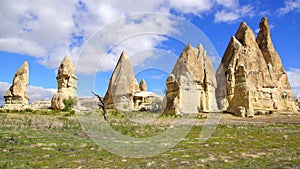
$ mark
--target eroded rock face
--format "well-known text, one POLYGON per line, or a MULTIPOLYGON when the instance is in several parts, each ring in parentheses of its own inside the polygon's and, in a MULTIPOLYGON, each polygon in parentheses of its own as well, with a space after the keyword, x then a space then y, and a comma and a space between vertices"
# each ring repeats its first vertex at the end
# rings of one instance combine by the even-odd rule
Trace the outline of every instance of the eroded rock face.
POLYGON ((28 92, 29 70, 28 63, 29 62, 25 61, 22 66, 18 69, 14 77, 13 82, 9 89, 4 96, 5 102, 3 109, 23 109, 28 108, 28 103, 29 99, 28 92))
POLYGON ((142 91, 147 91, 147 85, 145 80, 143 78, 140 82, 139 87, 141 92, 142 91))
POLYGON ((130 111, 134 109, 134 103, 133 98, 134 94, 140 92, 140 89, 133 70, 132 65, 129 59, 129 58, 124 51, 123 51, 114 70, 109 83, 108 89, 105 95, 104 100, 107 109, 115 109, 123 111, 130 111))
POLYGON ((51 103, 51 107, 54 109, 64 109, 65 105, 63 102, 64 99, 67 99, 72 98, 77 100, 76 92, 77 86, 77 80, 78 80, 75 74, 75 69, 73 64, 69 56, 67 54, 63 59, 59 67, 57 77, 56 76, 58 86, 58 90, 56 94, 52 97, 51 103))
POLYGON ((215 94, 215 89, 217 86, 213 67, 211 62, 201 44, 197 48, 193 48, 189 43, 182 52, 166 82, 167 88, 167 94, 166 92, 167 102, 166 107, 164 111, 165 113, 174 114, 189 114, 201 112, 208 112, 217 110, 217 106, 215 94))
POLYGON ((49 100, 37 100, 33 102, 29 105, 29 108, 34 110, 39 109, 49 109, 51 106, 51 101, 49 100))
POLYGON ((245 115, 251 117, 257 112, 266 111, 295 111, 296 109, 294 98, 286 73, 283 67, 279 56, 272 43, 267 18, 263 18, 260 23, 260 31, 256 39, 252 29, 244 22, 242 22, 235 36, 232 36, 228 45, 216 74, 218 80, 217 99, 220 104, 222 104, 222 109, 240 116, 244 116, 238 111, 245 108, 245 115))

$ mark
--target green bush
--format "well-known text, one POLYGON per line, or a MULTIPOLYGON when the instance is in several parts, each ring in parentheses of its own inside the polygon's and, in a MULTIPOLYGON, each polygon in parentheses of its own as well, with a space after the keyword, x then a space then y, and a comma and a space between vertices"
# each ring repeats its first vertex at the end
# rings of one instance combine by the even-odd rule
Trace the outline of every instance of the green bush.
POLYGON ((71 111, 71 107, 77 104, 77 100, 74 98, 70 96, 69 97, 68 99, 64 99, 63 102, 65 105, 64 109, 61 111, 71 111))

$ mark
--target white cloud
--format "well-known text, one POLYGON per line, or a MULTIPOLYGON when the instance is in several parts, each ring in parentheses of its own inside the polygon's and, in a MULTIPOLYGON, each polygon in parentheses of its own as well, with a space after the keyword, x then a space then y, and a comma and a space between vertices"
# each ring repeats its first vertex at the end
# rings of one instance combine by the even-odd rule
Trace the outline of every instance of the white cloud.
POLYGON ((151 77, 153 79, 160 80, 166 76, 166 74, 162 74, 160 75, 155 75, 151 77))
POLYGON ((238 1, 234 0, 218 0, 220 1, 216 1, 225 7, 221 10, 215 13, 215 20, 213 20, 217 23, 222 22, 229 22, 229 23, 237 20, 243 17, 249 16, 250 17, 254 16, 254 10, 253 6, 249 5, 242 5, 244 6, 239 5, 238 1))
POLYGON ((295 69, 293 68, 291 69, 287 71, 286 70, 288 77, 289 81, 291 86, 296 98, 299 98, 300 96, 300 69, 295 69))
MULTIPOLYGON (((230 22, 238 19, 244 16, 249 16, 252 10, 251 6, 240 6, 237 0, 162 0, 140 1, 133 0, 121 1, 117 0, 103 1, 93 0, 84 2, 79 0, 66 1, 54 0, 50 1, 30 0, 2 0, 0 8, 0 51, 6 51, 29 55, 37 58, 38 62, 43 65, 50 68, 57 68, 62 58, 67 54, 71 56, 73 61, 77 60, 83 45, 97 30, 106 28, 108 24, 113 23, 121 18, 126 21, 126 17, 138 13, 157 12, 170 13, 175 10, 178 14, 193 14, 199 16, 203 14, 212 14, 216 11, 215 22, 230 22), (222 8, 219 12, 214 10, 219 10, 218 6, 222 8)), ((104 52, 108 51, 112 45, 116 43, 127 35, 130 35, 135 32, 140 32, 149 30, 153 32, 162 32, 168 34, 175 32, 174 21, 167 17, 158 18, 152 17, 145 17, 135 22, 130 21, 126 22, 122 21, 113 29, 107 32, 106 37, 97 42, 97 49, 91 49, 98 52, 85 53, 90 54, 80 60, 84 66, 79 66, 77 71, 80 73, 93 73, 97 67, 99 61, 103 60, 106 63, 100 66, 99 70, 105 71, 111 70, 116 63, 117 59, 120 54, 121 50, 126 50, 129 55, 142 50, 146 50, 159 46, 166 38, 162 36, 156 35, 139 36, 131 37, 124 41, 118 43, 110 53, 109 57, 103 58, 104 52)), ((141 63, 145 58, 132 62, 141 63)))
POLYGON ((299 87, 300 89, 300 69, 295 69, 293 68, 291 69, 287 71, 286 70, 291 86, 294 87, 299 87))
POLYGON ((212 8, 214 4, 212 0, 177 0, 169 0, 169 4, 171 8, 173 8, 179 12, 184 13, 190 13, 198 15, 202 13, 203 12, 210 10, 212 8))
POLYGON ((216 0, 217 4, 219 4, 227 8, 230 8, 237 7, 239 4, 238 0, 216 0))
POLYGON ((3 97, 8 89, 9 89, 10 85, 9 83, 4 82, 0 82, 0 106, 4 104, 4 97, 3 97))
POLYGON ((173 33, 177 32, 174 24, 176 24, 170 17, 169 15, 155 14, 140 15, 120 20, 109 25, 105 27, 95 34, 87 43, 81 52, 81 54, 77 61, 77 72, 88 74, 90 73, 94 73, 99 70, 104 71, 108 71, 113 69, 123 49, 131 59, 132 65, 140 65, 147 57, 151 57, 155 53, 151 53, 151 50, 160 45, 160 43, 166 39, 163 35, 167 34, 170 35, 173 33), (142 51, 148 51, 147 54, 139 57, 131 57, 136 53, 138 53, 142 51))
POLYGON ((280 15, 284 15, 292 11, 297 10, 299 11, 300 9, 300 0, 285 0, 284 3, 284 7, 278 9, 279 16, 280 15))
POLYGON ((240 15, 238 13, 234 12, 232 12, 223 10, 221 11, 216 13, 215 18, 215 22, 231 22, 236 20, 240 18, 240 15))
MULTIPOLYGON (((36 86, 29 86, 28 89, 28 94, 30 98, 30 102, 37 100, 51 100, 52 96, 57 92, 57 89, 47 88, 47 89, 42 87, 36 86)), ((11 84, 10 84, 6 82, 0 82, 0 105, 3 105, 4 103, 4 97, 3 97, 9 88, 11 84)))
POLYGON ((53 96, 57 91, 57 89, 49 88, 45 88, 38 86, 29 86, 28 90, 28 94, 30 98, 30 102, 37 100, 51 100, 51 99, 53 96))

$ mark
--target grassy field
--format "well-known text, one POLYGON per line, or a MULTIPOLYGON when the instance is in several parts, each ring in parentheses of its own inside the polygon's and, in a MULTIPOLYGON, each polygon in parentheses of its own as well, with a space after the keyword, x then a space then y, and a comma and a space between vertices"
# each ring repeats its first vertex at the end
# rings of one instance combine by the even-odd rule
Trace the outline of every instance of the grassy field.
MULTIPOLYGON (((83 130, 75 114, 62 113, 56 112, 53 116, 48 113, 28 112, 10 113, 2 112, 0 115, 0 168, 300 168, 300 124, 297 122, 292 122, 286 121, 281 123, 278 117, 276 121, 272 121, 272 116, 267 120, 258 118, 247 120, 240 118, 231 118, 230 115, 223 116, 221 122, 211 137, 206 142, 202 143, 198 141, 204 119, 199 119, 197 124, 182 141, 173 148, 163 153, 156 156, 144 158, 128 158, 119 156, 111 153, 102 148, 92 141, 83 130)), ((166 130, 171 124, 167 121, 172 121, 172 117, 166 117, 161 120, 163 122, 152 124, 141 124, 137 125, 125 118, 129 115, 114 112, 110 114, 110 125, 117 131, 128 136, 141 137, 150 137, 166 130)), ((157 117, 154 115, 145 113, 140 117, 150 118, 157 117)), ((299 116, 289 117, 292 119, 299 119, 299 116)))

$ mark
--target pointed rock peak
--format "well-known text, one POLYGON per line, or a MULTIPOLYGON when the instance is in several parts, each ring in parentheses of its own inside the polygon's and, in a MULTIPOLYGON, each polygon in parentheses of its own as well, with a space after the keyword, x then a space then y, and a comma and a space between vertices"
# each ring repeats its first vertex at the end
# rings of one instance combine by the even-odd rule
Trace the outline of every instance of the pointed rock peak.
POLYGON ((236 38, 239 39, 239 35, 244 35, 248 29, 250 29, 248 25, 247 26, 246 22, 243 21, 240 25, 236 33, 236 38))
POLYGON ((142 91, 147 91, 147 85, 145 80, 143 78, 140 82, 139 87, 141 92, 142 91))
POLYGON ((71 59, 67 54, 63 59, 59 67, 58 74, 58 75, 67 74, 75 74, 75 70, 74 65, 71 59))
POLYGON ((268 25, 268 18, 267 17, 263 17, 261 20, 260 25, 262 24, 267 25, 268 25))
POLYGON ((183 50, 180 56, 180 58, 182 58, 187 59, 190 52, 194 49, 192 45, 189 43, 188 43, 183 50))
POLYGON ((240 25, 240 26, 237 31, 235 36, 237 40, 239 40, 241 44, 246 45, 254 45, 255 41, 255 36, 252 29, 246 24, 247 23, 243 21, 240 25))
POLYGON ((25 61, 17 71, 15 76, 19 75, 23 73, 26 73, 29 74, 27 73, 29 68, 28 67, 28 61, 25 61))
POLYGON ((231 44, 235 45, 233 46, 239 45, 237 46, 242 46, 242 43, 241 45, 240 41, 237 40, 235 36, 231 36, 230 43, 231 44))
POLYGON ((117 66, 118 68, 121 63, 125 62, 126 59, 128 63, 129 61, 131 67, 131 63, 130 63, 128 55, 124 52, 126 51, 122 51, 121 55, 120 55, 119 59, 115 68, 116 68, 117 66))
POLYGON ((259 34, 263 34, 267 35, 270 34, 270 30, 268 21, 267 17, 263 17, 265 18, 262 18, 260 24, 259 23, 260 30, 259 34))
POLYGON ((74 69, 74 65, 72 61, 70 56, 66 55, 63 59, 61 64, 62 64, 66 66, 72 67, 72 69, 74 69))
POLYGON ((120 59, 127 59, 128 57, 128 56, 125 51, 122 51, 121 56, 120 54, 120 59))
POLYGON ((202 50, 203 52, 204 48, 202 44, 198 44, 198 48, 201 52, 202 50))
POLYGON ((62 63, 68 62, 72 62, 70 56, 67 55, 63 58, 62 63))
POLYGON ((28 67, 28 61, 25 61, 22 65, 21 67, 28 67))
POLYGON ((241 22, 241 23, 239 27, 237 32, 245 32, 249 27, 245 21, 241 22))
POLYGON ((143 79, 139 82, 142 83, 146 83, 144 79, 143 79))
POLYGON ((189 42, 184 49, 184 51, 188 51, 192 49, 193 47, 189 42))

